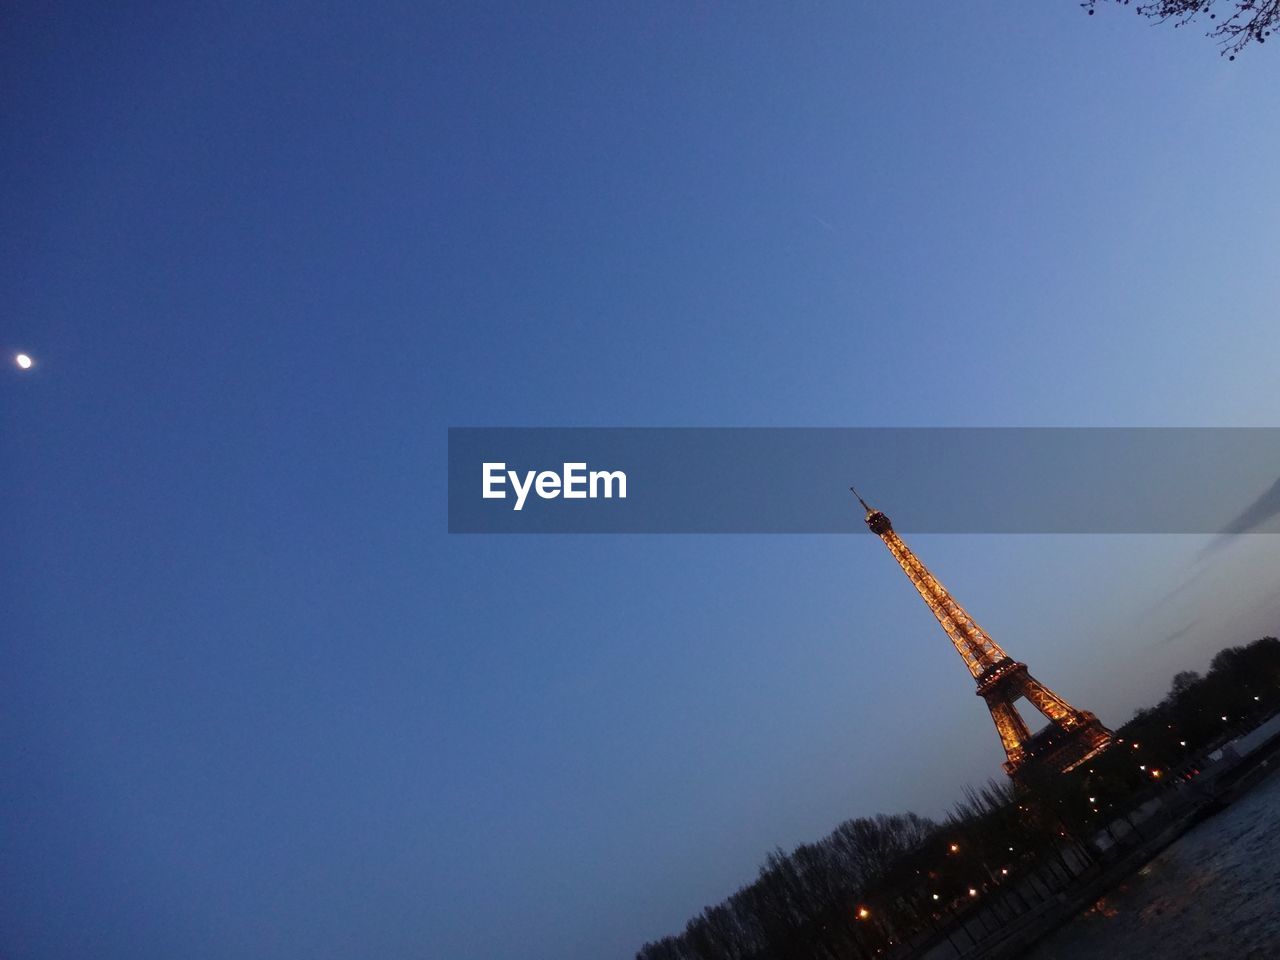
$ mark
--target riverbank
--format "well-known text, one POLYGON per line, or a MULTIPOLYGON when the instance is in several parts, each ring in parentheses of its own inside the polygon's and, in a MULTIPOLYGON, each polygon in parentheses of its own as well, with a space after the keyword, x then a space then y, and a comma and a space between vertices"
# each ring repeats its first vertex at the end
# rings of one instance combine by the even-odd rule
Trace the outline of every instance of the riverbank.
POLYGON ((1218 814, 1201 822, 1129 877, 1020 955, 1025 960, 1091 960, 1103 956, 1117 960, 1148 960, 1159 957, 1205 960, 1266 960, 1280 955, 1280 833, 1273 829, 1280 806, 1280 778, 1269 773, 1218 814))
POLYGON ((1007 909, 1010 902, 1032 903, 1025 890, 1012 890, 1001 911, 993 904, 976 909, 939 932, 939 938, 910 954, 923 960, 1014 960, 1089 909, 1190 832, 1215 817, 1272 776, 1280 761, 1280 717, 1259 727, 1247 753, 1240 757, 1228 746, 1201 781, 1167 792, 1143 807, 1142 814, 1118 843, 1110 831, 1100 851, 1095 837, 1094 854, 1085 860, 1067 858, 1064 863, 1074 875, 1027 911, 1013 913, 1007 909))

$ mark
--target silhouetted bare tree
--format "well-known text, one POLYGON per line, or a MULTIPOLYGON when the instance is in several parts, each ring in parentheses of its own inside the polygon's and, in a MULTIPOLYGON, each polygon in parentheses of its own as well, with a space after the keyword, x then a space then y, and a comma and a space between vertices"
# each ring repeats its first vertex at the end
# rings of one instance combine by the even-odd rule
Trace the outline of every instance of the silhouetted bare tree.
POLYGON ((1198 672, 1189 670, 1176 673, 1171 682, 1170 697, 1175 700, 1183 694, 1197 685, 1203 679, 1198 672))
MULTIPOLYGON (((1177 26, 1208 21, 1211 25, 1206 34, 1219 40, 1223 54, 1234 60, 1236 55, 1252 42, 1265 43, 1274 29, 1280 26, 1280 0, 1155 0, 1133 3, 1129 0, 1109 0, 1119 5, 1133 7, 1139 15, 1161 22, 1170 22, 1177 26)), ((1092 15, 1100 0, 1085 0, 1081 5, 1092 15)))

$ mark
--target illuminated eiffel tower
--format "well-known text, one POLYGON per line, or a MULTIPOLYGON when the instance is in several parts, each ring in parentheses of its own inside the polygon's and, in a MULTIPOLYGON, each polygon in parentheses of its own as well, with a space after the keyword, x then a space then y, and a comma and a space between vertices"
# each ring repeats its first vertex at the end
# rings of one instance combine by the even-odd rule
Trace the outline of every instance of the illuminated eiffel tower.
POLYGON ((977 683, 977 694, 986 701, 1006 754, 1004 769, 1013 779, 1028 782, 1048 773, 1069 771, 1108 748, 1112 735, 1091 712, 1076 709, 1029 674, 1027 666, 1010 658, 935 578, 892 528, 889 518, 869 505, 853 490, 866 512, 865 521, 872 532, 881 538, 938 620, 977 683), (1014 703, 1022 696, 1049 721, 1049 725, 1033 736, 1014 703))

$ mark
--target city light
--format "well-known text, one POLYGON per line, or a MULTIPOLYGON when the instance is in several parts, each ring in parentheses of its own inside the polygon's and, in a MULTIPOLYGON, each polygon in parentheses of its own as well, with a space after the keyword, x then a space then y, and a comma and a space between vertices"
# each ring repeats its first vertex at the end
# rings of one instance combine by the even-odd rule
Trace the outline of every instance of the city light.
POLYGON ((940 898, 938 894, 934 893, 931 898, 935 901, 939 900, 940 898))
POLYGON ((974 888, 970 887, 968 892, 971 897, 975 897, 978 895, 978 891, 974 888))
POLYGON ((864 906, 860 906, 857 911, 857 917, 861 920, 865 920, 869 918, 870 912, 868 908, 864 906))
POLYGON ((951 843, 948 850, 952 853, 957 853, 960 849, 957 843, 951 843))

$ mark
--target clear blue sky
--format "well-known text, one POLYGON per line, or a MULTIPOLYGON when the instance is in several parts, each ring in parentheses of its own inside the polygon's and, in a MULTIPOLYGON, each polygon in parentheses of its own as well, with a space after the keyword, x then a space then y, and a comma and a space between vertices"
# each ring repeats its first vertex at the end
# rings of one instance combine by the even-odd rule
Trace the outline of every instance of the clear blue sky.
MULTIPOLYGON (((844 817, 908 808, 937 816, 965 784, 998 773, 999 746, 966 671, 881 545, 870 537, 449 537, 445 532, 445 434, 449 425, 1277 425, 1277 65, 1269 45, 1229 65, 1200 34, 1061 2, 816 6, 387 4, 9 4, 1 17, 0 298, 4 656, 0 745, 0 951, 8 958, 403 958, 553 960, 624 957, 750 879, 765 850, 819 837, 844 817), (25 375, 7 361, 20 348, 38 360, 25 375)), ((1114 723, 1161 694, 1175 669, 1204 666, 1214 649, 1280 629, 1274 539, 1255 536, 1196 567, 1196 537, 933 537, 913 544, 990 632, 1053 687, 1114 723)))

